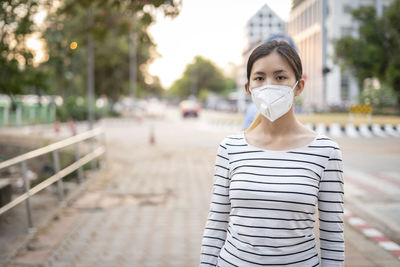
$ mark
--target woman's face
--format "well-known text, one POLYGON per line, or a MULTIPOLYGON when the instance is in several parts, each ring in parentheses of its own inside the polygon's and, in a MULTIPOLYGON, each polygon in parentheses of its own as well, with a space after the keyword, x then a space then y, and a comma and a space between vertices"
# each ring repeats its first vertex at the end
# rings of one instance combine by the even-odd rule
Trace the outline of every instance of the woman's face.
POLYGON ((251 70, 249 83, 246 87, 246 91, 250 93, 252 89, 268 84, 277 85, 283 85, 293 87, 296 82, 295 74, 292 68, 289 64, 281 55, 276 52, 272 52, 272 53, 266 56, 262 57, 258 59, 254 62, 251 70))

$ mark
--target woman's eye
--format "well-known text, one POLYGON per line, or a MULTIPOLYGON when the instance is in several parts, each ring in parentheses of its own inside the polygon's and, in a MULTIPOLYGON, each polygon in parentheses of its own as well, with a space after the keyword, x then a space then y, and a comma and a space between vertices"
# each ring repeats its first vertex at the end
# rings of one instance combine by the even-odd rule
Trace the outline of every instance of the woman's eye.
POLYGON ((261 77, 255 77, 254 80, 258 81, 262 81, 264 79, 261 77))
POLYGON ((284 76, 277 76, 277 78, 276 78, 278 81, 286 79, 286 77, 284 76))

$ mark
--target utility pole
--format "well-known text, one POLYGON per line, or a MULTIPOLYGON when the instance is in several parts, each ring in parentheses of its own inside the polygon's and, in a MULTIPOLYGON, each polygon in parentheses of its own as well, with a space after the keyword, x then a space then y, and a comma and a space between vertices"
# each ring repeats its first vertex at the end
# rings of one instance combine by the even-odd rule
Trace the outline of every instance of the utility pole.
MULTIPOLYGON (((93 130, 94 118, 94 51, 93 38, 91 32, 90 32, 93 25, 93 10, 92 6, 88 6, 88 36, 87 51, 88 59, 87 74, 88 108, 88 114, 89 130, 93 130)), ((90 140, 90 151, 94 151, 93 137, 90 140)), ((94 160, 91 160, 91 167, 93 171, 96 165, 94 160)))
MULTIPOLYGON (((130 95, 132 103, 133 106, 135 102, 135 101, 137 86, 136 87, 137 79, 137 70, 136 65, 137 67, 136 46, 136 35, 134 27, 133 27, 129 35, 129 67, 130 95)), ((136 24, 135 19, 135 14, 132 19, 134 20, 134 25, 136 24)))
POLYGON ((192 66, 191 75, 191 93, 190 98, 194 97, 196 98, 199 97, 195 94, 198 93, 198 87, 197 71, 193 68, 196 66, 192 66))
POLYGON ((322 96, 323 110, 327 110, 326 96, 327 98, 327 72, 324 71, 327 66, 326 67, 327 61, 327 30, 326 26, 327 20, 327 10, 328 6, 327 0, 322 0, 322 52, 322 67, 321 71, 322 75, 322 96))
POLYGON ((93 24, 93 11, 92 6, 88 6, 88 26, 89 32, 88 30, 87 51, 87 80, 88 112, 88 116, 89 130, 93 130, 94 112, 94 54, 93 39, 92 35, 90 31, 93 24))

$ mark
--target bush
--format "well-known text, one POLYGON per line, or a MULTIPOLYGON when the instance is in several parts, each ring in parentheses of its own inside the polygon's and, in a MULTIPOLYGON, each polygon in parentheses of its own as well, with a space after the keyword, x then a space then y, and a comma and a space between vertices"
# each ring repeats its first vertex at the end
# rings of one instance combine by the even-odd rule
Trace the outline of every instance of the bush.
POLYGON ((367 84, 363 90, 360 95, 360 104, 368 104, 372 106, 374 114, 390 114, 397 113, 397 93, 391 88, 383 84, 381 86, 377 87, 370 84, 367 84))
MULTIPOLYGON (((62 106, 58 106, 56 112, 56 116, 62 121, 66 121, 70 117, 77 121, 87 120, 88 116, 88 104, 87 99, 81 97, 71 96, 66 98, 65 98, 62 106)), ((110 116, 115 116, 111 110, 110 106, 107 105, 101 108, 97 108, 95 105, 94 112, 94 119, 97 120, 103 117, 110 116)))

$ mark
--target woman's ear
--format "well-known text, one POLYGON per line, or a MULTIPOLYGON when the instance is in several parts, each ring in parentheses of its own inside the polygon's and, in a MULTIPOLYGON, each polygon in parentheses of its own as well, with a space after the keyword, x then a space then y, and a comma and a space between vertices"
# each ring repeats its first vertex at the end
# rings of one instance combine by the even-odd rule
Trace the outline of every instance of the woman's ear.
POLYGON ((294 90, 294 95, 297 96, 301 94, 304 89, 305 82, 304 79, 303 79, 299 80, 299 81, 294 90))
POLYGON ((245 89, 248 95, 251 96, 250 90, 248 84, 249 83, 245 83, 245 89))

